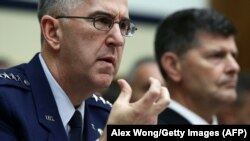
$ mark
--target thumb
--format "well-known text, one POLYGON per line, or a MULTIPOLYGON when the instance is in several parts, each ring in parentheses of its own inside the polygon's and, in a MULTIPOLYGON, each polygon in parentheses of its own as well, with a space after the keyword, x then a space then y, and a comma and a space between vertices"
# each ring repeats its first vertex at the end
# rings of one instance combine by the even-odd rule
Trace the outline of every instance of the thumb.
POLYGON ((126 101, 124 102, 129 102, 132 94, 132 90, 129 84, 123 79, 121 79, 117 80, 117 81, 120 87, 121 91, 119 97, 118 96, 117 101, 123 102, 126 101))

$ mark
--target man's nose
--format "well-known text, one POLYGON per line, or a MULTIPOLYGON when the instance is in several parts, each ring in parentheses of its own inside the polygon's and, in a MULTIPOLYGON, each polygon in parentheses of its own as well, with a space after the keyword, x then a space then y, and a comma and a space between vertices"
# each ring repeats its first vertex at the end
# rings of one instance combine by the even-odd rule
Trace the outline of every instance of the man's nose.
POLYGON ((231 55, 227 57, 226 70, 230 72, 231 71, 232 72, 236 72, 237 74, 240 70, 240 67, 236 59, 231 55))
POLYGON ((119 26, 119 23, 115 22, 116 23, 118 24, 114 24, 110 31, 108 33, 109 39, 107 41, 110 43, 108 44, 113 44, 113 46, 115 46, 119 47, 124 46, 125 42, 125 36, 122 35, 121 30, 119 26))

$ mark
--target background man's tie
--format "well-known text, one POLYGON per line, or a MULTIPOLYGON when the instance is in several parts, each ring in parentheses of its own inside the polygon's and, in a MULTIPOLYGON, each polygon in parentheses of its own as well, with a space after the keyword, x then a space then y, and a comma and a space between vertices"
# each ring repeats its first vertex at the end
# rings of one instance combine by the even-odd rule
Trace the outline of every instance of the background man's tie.
POLYGON ((82 141, 82 117, 81 113, 77 110, 76 110, 73 116, 69 122, 69 125, 71 129, 70 130, 69 135, 70 141, 82 141))

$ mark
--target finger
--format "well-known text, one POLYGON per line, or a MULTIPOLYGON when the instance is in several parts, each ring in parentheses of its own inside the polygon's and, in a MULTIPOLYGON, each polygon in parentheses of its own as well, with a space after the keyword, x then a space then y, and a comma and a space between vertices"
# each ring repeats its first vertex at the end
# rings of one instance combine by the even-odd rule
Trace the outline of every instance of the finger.
POLYGON ((160 81, 152 77, 149 78, 150 82, 150 87, 148 91, 146 93, 141 100, 146 105, 149 107, 160 97, 161 87, 161 83, 159 82, 160 81))
POLYGON ((117 80, 117 81, 120 87, 121 91, 119 95, 119 96, 116 101, 123 102, 129 102, 132 94, 132 90, 129 84, 123 79, 121 79, 117 80))
POLYGON ((169 105, 171 100, 169 92, 167 88, 165 87, 161 87, 161 91, 159 99, 156 101, 154 106, 155 108, 154 110, 156 113, 157 114, 161 113, 164 109, 166 109, 168 105, 169 105))

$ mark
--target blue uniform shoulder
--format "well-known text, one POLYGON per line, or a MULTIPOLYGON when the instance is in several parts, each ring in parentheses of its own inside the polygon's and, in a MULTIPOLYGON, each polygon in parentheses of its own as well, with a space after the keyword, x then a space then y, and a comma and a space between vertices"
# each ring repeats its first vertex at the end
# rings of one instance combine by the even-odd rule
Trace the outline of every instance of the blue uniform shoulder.
POLYGON ((30 84, 27 78, 26 77, 26 76, 23 69, 22 68, 23 65, 19 65, 21 66, 17 66, 12 68, 0 70, 0 87, 13 88, 20 88, 25 90, 29 90, 30 88, 30 84))

